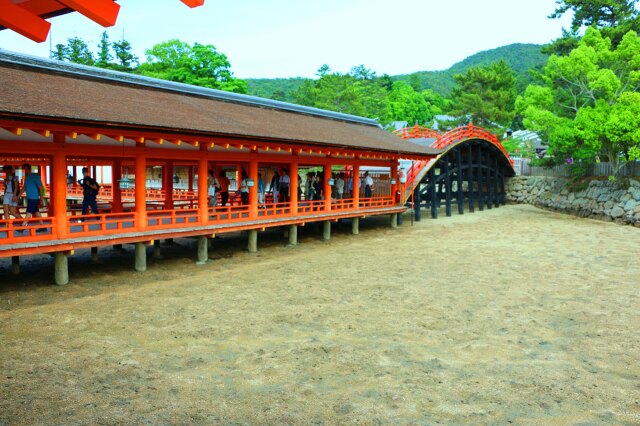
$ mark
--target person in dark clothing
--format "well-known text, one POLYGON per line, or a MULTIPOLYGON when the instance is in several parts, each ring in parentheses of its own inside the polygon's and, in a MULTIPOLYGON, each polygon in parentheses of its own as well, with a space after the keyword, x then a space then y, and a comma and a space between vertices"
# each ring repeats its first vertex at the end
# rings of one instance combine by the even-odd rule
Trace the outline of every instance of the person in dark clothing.
POLYGON ((90 207, 93 214, 98 214, 98 210, 97 205, 96 198, 98 194, 98 183, 89 175, 88 168, 84 167, 82 170, 83 175, 83 179, 77 182, 83 187, 83 192, 82 215, 85 215, 90 207))

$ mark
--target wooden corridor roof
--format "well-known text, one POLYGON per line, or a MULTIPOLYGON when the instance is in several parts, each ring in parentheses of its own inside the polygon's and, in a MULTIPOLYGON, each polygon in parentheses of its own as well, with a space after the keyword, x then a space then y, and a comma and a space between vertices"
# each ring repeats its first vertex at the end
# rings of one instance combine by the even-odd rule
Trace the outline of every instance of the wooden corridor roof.
POLYGON ((282 142, 305 146, 313 145, 390 153, 409 156, 438 154, 440 150, 411 143, 383 130, 375 120, 254 97, 176 83, 123 73, 27 56, 0 50, 0 120, 19 120, 91 126, 113 129, 149 130, 189 134, 195 137, 221 137, 282 142))

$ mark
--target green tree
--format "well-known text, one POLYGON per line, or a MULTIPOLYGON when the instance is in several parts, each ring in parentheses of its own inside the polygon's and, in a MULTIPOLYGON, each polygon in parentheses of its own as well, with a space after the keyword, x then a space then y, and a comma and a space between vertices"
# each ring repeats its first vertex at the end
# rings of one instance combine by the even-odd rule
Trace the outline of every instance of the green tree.
POLYGON ((578 46, 578 31, 585 27, 593 27, 601 30, 603 37, 609 37, 614 47, 618 45, 628 31, 640 31, 640 15, 636 7, 637 0, 557 0, 557 9, 548 17, 553 19, 558 18, 569 12, 573 14, 571 31, 564 30, 561 37, 545 47, 545 53, 560 55, 565 55, 578 46))
POLYGON ((114 56, 110 53, 111 46, 108 35, 106 31, 104 31, 101 36, 98 46, 97 58, 95 62, 95 66, 105 68, 109 67, 114 56))
POLYGON ((498 129, 510 126, 515 116, 514 103, 516 98, 515 81, 511 67, 503 60, 488 65, 471 68, 464 74, 458 74, 454 77, 458 85, 452 92, 453 105, 450 114, 460 118, 460 122, 471 121, 475 124, 486 128, 500 134, 498 129))
POLYGON ((57 60, 66 61, 86 65, 93 65, 95 61, 93 56, 86 42, 82 39, 78 37, 73 38, 69 38, 66 45, 60 44, 56 44, 55 48, 56 49, 50 52, 50 57, 57 60))
POLYGON ((600 30, 590 27, 576 48, 567 56, 551 56, 542 74, 544 84, 528 86, 524 96, 519 98, 516 103, 517 110, 524 118, 524 124, 528 129, 540 132, 548 140, 550 153, 559 161, 570 157, 592 162, 598 156, 611 162, 616 174, 624 162, 630 159, 640 142, 639 124, 640 101, 640 38, 635 31, 629 31, 615 48, 610 39, 602 36, 600 30))
POLYGON ((64 61, 66 58, 67 54, 66 50, 66 46, 62 44, 55 44, 55 50, 50 51, 50 58, 53 59, 60 61, 64 61))
POLYGON ((231 65, 225 55, 217 51, 214 46, 196 43, 192 46, 187 43, 174 39, 156 45, 146 51, 147 63, 140 65, 137 71, 142 74, 157 78, 194 85, 241 93, 247 93, 247 83, 240 79, 234 78, 230 69, 231 65))
POLYGON ((385 122, 400 121, 406 121, 411 125, 417 123, 421 125, 426 125, 431 123, 434 115, 438 114, 442 111, 428 100, 434 94, 430 91, 424 91, 428 93, 418 93, 407 83, 403 81, 396 81, 393 85, 393 87, 386 100, 387 104, 387 117, 385 122))
POLYGON ((127 40, 123 39, 120 41, 116 41, 111 44, 113 50, 116 58, 118 62, 115 67, 117 69, 121 71, 132 72, 138 63, 138 59, 132 52, 132 46, 127 40))
POLYGON ((388 76, 377 77, 375 72, 361 65, 352 68, 350 72, 346 74, 331 72, 329 65, 322 65, 317 72, 319 79, 312 81, 307 81, 294 93, 295 101, 300 104, 344 113, 384 120, 386 116, 386 99, 390 85, 390 80, 388 76))

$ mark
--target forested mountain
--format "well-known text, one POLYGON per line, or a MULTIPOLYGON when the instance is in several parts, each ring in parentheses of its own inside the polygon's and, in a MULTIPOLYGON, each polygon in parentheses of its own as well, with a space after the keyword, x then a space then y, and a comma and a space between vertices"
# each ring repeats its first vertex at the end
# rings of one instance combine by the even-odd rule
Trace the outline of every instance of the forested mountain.
MULTIPOLYGON (((477 53, 455 64, 447 70, 439 71, 423 71, 405 75, 391 76, 393 81, 399 80, 406 81, 418 91, 429 89, 443 96, 448 96, 455 85, 453 77, 456 74, 463 73, 473 67, 481 65, 488 65, 501 59, 506 61, 515 72, 517 93, 522 93, 531 80, 529 69, 540 69, 546 62, 547 56, 540 52, 541 46, 533 44, 513 44, 477 53)), ((246 79, 249 94, 269 98, 290 102, 294 101, 293 93, 302 85, 306 79, 297 78, 261 79, 246 79)))

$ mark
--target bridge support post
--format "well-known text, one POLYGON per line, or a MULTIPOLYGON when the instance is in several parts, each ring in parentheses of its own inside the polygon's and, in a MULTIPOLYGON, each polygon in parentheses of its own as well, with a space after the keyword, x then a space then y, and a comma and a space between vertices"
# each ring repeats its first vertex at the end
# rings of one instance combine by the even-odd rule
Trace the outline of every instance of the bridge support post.
POLYGON ((475 197, 474 180, 473 154, 472 144, 469 144, 468 149, 467 157, 468 167, 468 187, 469 207, 469 211, 474 214, 474 201, 475 197))
POLYGON ((493 169, 494 181, 493 179, 494 187, 493 191, 494 199, 494 205, 497 209, 500 205, 499 180, 498 160, 497 156, 494 156, 493 163, 493 169))
POLYGON ((390 215, 390 224, 391 228, 397 228, 398 224, 398 214, 396 213, 394 213, 390 215))
POLYGON ((421 220, 421 201, 420 184, 418 184, 415 189, 413 194, 414 206, 414 213, 415 221, 418 222, 421 220))
POLYGON ((290 225, 289 230, 289 246, 293 246, 297 245, 297 234, 298 226, 294 224, 295 225, 290 225))
POLYGON ((12 256, 12 265, 11 274, 15 276, 20 275, 20 260, 19 256, 12 256))
POLYGON ((501 174, 500 175, 500 179, 501 199, 501 204, 504 205, 506 204, 506 197, 505 184, 505 180, 504 169, 503 169, 501 174))
POLYGON ((145 272, 147 269, 147 262, 146 247, 143 242, 135 242, 135 270, 139 272, 145 272))
POLYGON ((484 211, 484 173, 482 161, 482 148, 479 144, 478 148, 477 159, 477 166, 478 188, 478 206, 480 211, 484 211))
POLYGON ((450 168, 450 164, 449 153, 445 157, 445 167, 444 165, 445 173, 445 203, 446 201, 445 208, 446 216, 449 217, 451 216, 451 210, 452 194, 450 168))
POLYGON ((464 200, 462 184, 463 181, 462 176, 462 165, 461 148, 458 147, 456 150, 456 159, 457 179, 457 183, 456 181, 457 188, 456 201, 458 209, 458 214, 462 215, 464 212, 464 200))
POLYGON ((324 221, 323 224, 323 240, 326 241, 330 240, 331 238, 331 221, 324 221))
POLYGON ((354 235, 358 235, 359 233, 359 219, 358 217, 354 217, 353 219, 352 217, 352 234, 354 235))
POLYGON ((430 203, 431 211, 431 215, 433 219, 437 219, 438 215, 438 206, 436 200, 439 190, 437 192, 435 172, 433 167, 429 172, 429 179, 431 187, 431 198, 430 203))
POLYGON ((257 246, 257 241, 258 231, 256 230, 249 230, 248 233, 248 251, 251 253, 255 253, 258 251, 257 246))
POLYGON ((69 278, 68 263, 67 254, 64 252, 56 252, 54 255, 54 260, 55 282, 58 285, 67 285, 69 282, 69 278))

